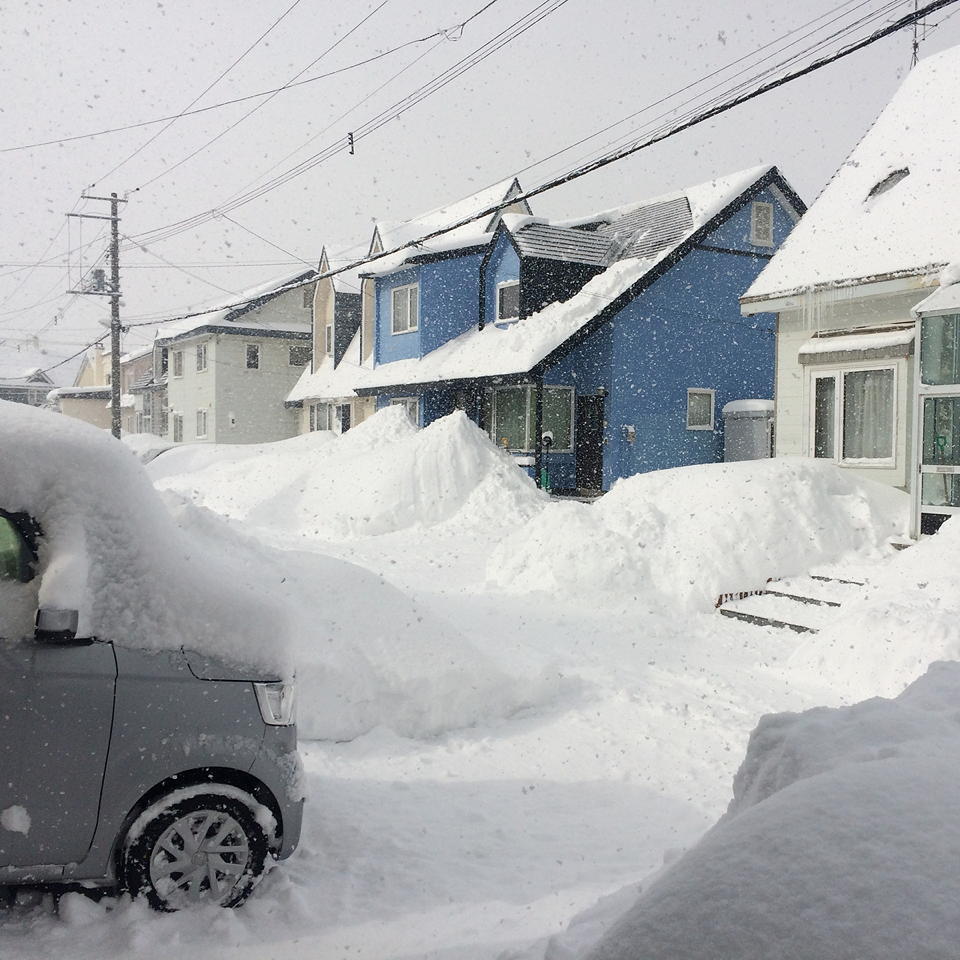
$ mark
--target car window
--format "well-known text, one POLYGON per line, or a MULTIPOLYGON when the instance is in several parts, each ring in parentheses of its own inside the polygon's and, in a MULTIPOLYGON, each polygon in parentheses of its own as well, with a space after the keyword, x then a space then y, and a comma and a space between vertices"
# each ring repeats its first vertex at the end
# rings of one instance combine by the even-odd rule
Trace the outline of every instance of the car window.
POLYGON ((20 527, 11 517, 0 512, 0 638, 16 640, 33 635, 37 607, 39 578, 35 576, 36 570, 36 556, 20 527))

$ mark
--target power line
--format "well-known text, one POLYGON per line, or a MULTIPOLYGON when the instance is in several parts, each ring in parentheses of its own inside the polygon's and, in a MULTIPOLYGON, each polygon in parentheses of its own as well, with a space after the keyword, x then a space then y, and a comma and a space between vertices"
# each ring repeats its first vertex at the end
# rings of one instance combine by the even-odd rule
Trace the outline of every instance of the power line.
MULTIPOLYGON (((462 59, 390 107, 376 115, 358 128, 357 138, 367 135, 428 97, 504 46, 565 4, 568 0, 542 0, 534 8, 462 59)), ((347 150, 346 140, 339 139, 330 145, 259 187, 232 198, 217 207, 185 219, 136 235, 136 239, 158 242, 208 222, 218 215, 246 204, 274 190, 338 153, 347 150)))
POLYGON ((97 182, 104 180, 113 174, 126 164, 129 160, 136 156, 165 132, 179 119, 186 115, 188 111, 228 74, 280 24, 299 4, 302 0, 295 0, 292 4, 238 57, 223 71, 180 113, 167 119, 166 125, 94 182, 91 186, 95 186, 97 182))
MULTIPOLYGON (((279 94, 280 89, 269 95, 266 99, 259 103, 237 120, 179 161, 139 185, 133 192, 141 190, 159 180, 192 159, 246 120, 269 103, 279 94)), ((305 67, 292 77, 288 83, 292 83, 309 70, 361 27, 386 5, 391 0, 382 0, 379 4, 305 67)))
MULTIPOLYGON (((474 214, 428 232, 416 239, 403 243, 376 255, 363 257, 346 265, 317 274, 309 281, 293 281, 277 288, 277 293, 299 288, 313 282, 353 270, 425 243, 476 221, 490 217, 507 207, 532 198, 608 166, 724 113, 738 106, 847 57, 912 24, 916 20, 934 11, 954 4, 959 0, 934 0, 923 8, 904 16, 864 38, 832 54, 709 108, 659 134, 644 141, 587 163, 508 199, 492 205, 474 214)), ((209 309, 171 317, 159 322, 164 323, 190 319, 208 312, 209 309)), ((243 303, 223 305, 218 309, 234 309, 243 303)), ((132 325, 137 326, 160 325, 154 322, 132 325)))
POLYGON ((276 244, 235 220, 235 219, 224 213, 220 216, 254 237, 258 239, 277 250, 312 268, 313 264, 299 257, 288 250, 276 244))

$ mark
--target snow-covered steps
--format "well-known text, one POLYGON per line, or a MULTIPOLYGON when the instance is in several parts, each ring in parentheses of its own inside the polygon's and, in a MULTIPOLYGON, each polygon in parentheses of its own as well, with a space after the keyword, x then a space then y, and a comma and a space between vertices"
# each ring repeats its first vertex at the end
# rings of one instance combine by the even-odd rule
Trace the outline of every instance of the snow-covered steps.
POLYGON ((844 602, 858 595, 864 585, 864 581, 821 575, 817 576, 796 577, 770 582, 762 593, 728 600, 720 604, 719 610, 722 615, 761 626, 769 626, 801 632, 816 632, 824 627, 833 619, 844 602))
POLYGON ((770 582, 767 586, 765 593, 787 596, 802 602, 817 605, 839 607, 845 601, 857 596, 864 585, 861 581, 835 579, 823 577, 793 577, 770 582))

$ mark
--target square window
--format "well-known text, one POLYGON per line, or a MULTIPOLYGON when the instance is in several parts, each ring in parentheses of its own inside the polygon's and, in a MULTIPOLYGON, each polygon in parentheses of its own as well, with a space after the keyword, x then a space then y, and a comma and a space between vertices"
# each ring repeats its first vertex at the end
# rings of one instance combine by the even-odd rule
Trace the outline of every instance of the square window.
POLYGON ((247 370, 258 370, 260 367, 260 344, 245 344, 245 365, 247 370))
POLYGON ((312 355, 312 350, 310 346, 306 345, 291 345, 289 348, 289 366, 304 366, 310 362, 312 355))
POLYGON ((497 318, 501 321, 518 320, 520 308, 520 288, 519 281, 499 284, 497 290, 497 318))
POLYGON ((714 389, 696 388, 687 388, 687 409, 686 426, 688 430, 714 430, 714 409, 715 393, 714 389))
POLYGON ((774 243, 773 230, 774 207, 771 202, 754 201, 751 206, 751 226, 750 241, 751 245, 772 247, 774 243))
POLYGON ((207 368, 207 347, 206 343, 196 345, 196 372, 204 372, 207 368))
POLYGON ((395 288, 391 295, 391 333, 398 334, 416 330, 418 326, 418 284, 413 284, 395 288))

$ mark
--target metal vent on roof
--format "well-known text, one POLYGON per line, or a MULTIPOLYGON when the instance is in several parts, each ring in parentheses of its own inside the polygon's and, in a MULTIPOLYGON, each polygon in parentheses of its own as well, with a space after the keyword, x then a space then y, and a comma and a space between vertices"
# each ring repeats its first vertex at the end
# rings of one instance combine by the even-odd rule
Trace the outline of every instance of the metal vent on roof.
POLYGON ((891 189, 909 175, 909 168, 904 167, 893 171, 874 185, 867 194, 867 199, 871 199, 884 193, 891 189))

